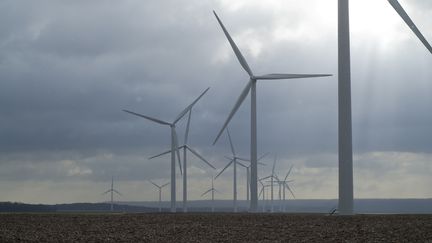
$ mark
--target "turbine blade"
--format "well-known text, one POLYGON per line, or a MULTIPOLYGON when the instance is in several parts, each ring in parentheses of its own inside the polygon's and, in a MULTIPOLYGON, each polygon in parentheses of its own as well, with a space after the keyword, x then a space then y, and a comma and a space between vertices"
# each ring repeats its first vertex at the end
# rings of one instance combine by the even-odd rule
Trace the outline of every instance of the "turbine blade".
POLYGON ((229 160, 232 160, 233 158, 228 156, 225 156, 223 157, 229 160))
POLYGON ((113 191, 118 194, 118 195, 123 196, 121 193, 114 189, 113 191))
POLYGON ((240 162, 236 161, 237 164, 245 168, 247 168, 249 167, 240 162))
POLYGON ((202 92, 200 96, 199 96, 188 106, 180 113, 174 121, 173 124, 175 124, 189 111, 190 111, 195 104, 210 88, 209 86, 203 93, 202 92))
POLYGON ((190 126, 191 114, 192 110, 189 110, 189 113, 187 123, 185 134, 184 141, 184 145, 186 145, 187 144, 189 131, 190 126))
POLYGON ((208 193, 212 191, 212 189, 210 189, 208 190, 202 194, 201 193, 201 197, 208 193))
POLYGON ((178 138, 175 127, 173 127, 174 143, 175 148, 177 156, 180 172, 182 175, 182 168, 181 164, 180 155, 178 144, 178 138))
POLYGON ((272 175, 268 176, 267 176, 263 178, 259 179, 259 181, 261 181, 272 177, 272 175))
POLYGON ((159 188, 162 188, 170 184, 170 182, 164 184, 159 188))
POLYGON ((250 162, 250 159, 243 158, 239 157, 236 157, 237 159, 242 161, 249 162, 250 162))
POLYGON ((405 22, 419 39, 429 51, 431 54, 432 52, 432 48, 428 41, 427 41, 423 35, 419 30, 406 12, 397 0, 388 0, 388 1, 390 4, 405 22))
POLYGON ((164 155, 167 154, 168 154, 172 151, 170 150, 163 152, 159 154, 152 156, 148 158, 150 160, 154 158, 156 158, 164 155))
POLYGON ((234 106, 224 124, 213 143, 214 146, 218 140, 223 132, 234 115, 244 100, 248 94, 251 86, 252 81, 251 79, 243 90, 241 94, 238 98, 234 106))
POLYGON ((204 162, 210 166, 211 168, 216 169, 215 167, 204 158, 196 151, 188 146, 185 147, 197 157, 204 162))
POLYGON ((277 157, 277 156, 275 153, 274 161, 272 169, 272 177, 274 174, 275 168, 277 157))
POLYGON ((293 165, 291 165, 291 166, 285 177, 284 181, 286 181, 293 167, 293 165))
POLYGON ((235 157, 236 157, 235 149, 234 148, 231 137, 229 132, 229 128, 227 126, 226 131, 229 139, 230 147, 234 158, 235 157))
POLYGON ((123 110, 123 111, 131 114, 137 116, 147 119, 160 124, 167 125, 171 125, 170 123, 154 118, 144 115, 130 111, 126 110, 123 110))
POLYGON ((223 170, 216 175, 215 179, 217 179, 219 176, 220 175, 232 164, 234 160, 231 160, 223 169, 223 170))
POLYGON ((256 160, 259 161, 266 157, 266 156, 270 154, 271 153, 267 152, 261 156, 256 160))
POLYGON ((222 194, 219 190, 213 188, 213 190, 217 193, 222 194))
POLYGON ((101 194, 103 195, 109 192, 111 192, 111 189, 108 190, 101 194))
POLYGON ((258 198, 260 198, 263 192, 264 188, 265 187, 262 187, 259 193, 258 198))
POLYGON ((223 24, 219 18, 215 11, 213 11, 214 14, 217 20, 222 28, 224 33, 230 44, 235 54, 241 65, 251 78, 253 77, 253 74, 250 68, 245 59, 241 53, 239 49, 233 40, 223 24))
POLYGON ((258 80, 269 80, 288 79, 292 79, 307 78, 320 77, 324 77, 333 76, 330 74, 265 74, 267 75, 256 76, 254 77, 258 80))
POLYGON ((150 183, 159 188, 160 186, 153 182, 154 181, 149 180, 150 183))
POLYGON ((293 197, 294 199, 295 197, 295 196, 293 192, 290 187, 286 184, 283 185, 289 190, 293 197))

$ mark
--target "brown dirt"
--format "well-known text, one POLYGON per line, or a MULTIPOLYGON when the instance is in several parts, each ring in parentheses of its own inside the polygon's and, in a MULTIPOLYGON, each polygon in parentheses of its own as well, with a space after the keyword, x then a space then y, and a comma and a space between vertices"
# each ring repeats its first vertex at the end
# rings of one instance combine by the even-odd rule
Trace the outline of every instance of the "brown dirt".
POLYGON ((428 242, 432 243, 432 215, 358 215, 350 217, 338 216, 308 215, 276 214, 201 214, 196 213, 192 214, 0 214, 0 242, 428 242))

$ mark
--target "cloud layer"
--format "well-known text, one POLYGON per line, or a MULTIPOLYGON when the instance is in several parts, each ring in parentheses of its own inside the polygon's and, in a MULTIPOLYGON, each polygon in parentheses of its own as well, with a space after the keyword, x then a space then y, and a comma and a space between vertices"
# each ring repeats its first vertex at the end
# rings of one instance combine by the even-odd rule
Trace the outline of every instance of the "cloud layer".
MULTIPOLYGON (((170 121, 208 86, 212 88, 193 109, 190 144, 221 169, 228 162, 222 157, 230 153, 225 135, 215 146, 210 145, 248 79, 238 63, 211 11, 215 9, 239 46, 255 73, 333 73, 331 78, 278 81, 263 81, 258 84, 258 132, 260 153, 269 152, 278 154, 278 170, 282 176, 293 163, 294 187, 299 198, 337 198, 337 43, 336 2, 324 3, 318 0, 288 1, 192 1, 39 1, 35 2, 6 0, 0 3, 0 158, 0 200, 14 200, 31 202, 96 201, 105 200, 98 194, 108 188, 111 175, 115 176, 127 200, 154 200, 154 194, 146 179, 166 181, 169 176, 169 157, 153 160, 146 158, 169 148, 169 128, 121 112, 124 108, 170 121), (67 197, 57 197, 66 190, 70 191, 67 197)), ((355 159, 355 197, 430 197, 432 192, 429 188, 432 156, 432 116, 430 112, 432 103, 432 57, 387 3, 369 0, 351 3, 353 131, 355 159)), ((249 99, 246 100, 230 124, 237 152, 247 158, 249 151, 249 99)), ((427 39, 432 40, 432 7, 428 1, 401 1, 427 39)), ((195 159, 190 161, 190 198, 197 199, 209 182, 212 171, 195 159)), ((225 193, 220 197, 231 198, 231 171, 216 183, 225 193)), ((259 174, 269 173, 273 159, 269 156, 259 174)), ((185 123, 183 119, 178 130, 182 142, 185 123)))

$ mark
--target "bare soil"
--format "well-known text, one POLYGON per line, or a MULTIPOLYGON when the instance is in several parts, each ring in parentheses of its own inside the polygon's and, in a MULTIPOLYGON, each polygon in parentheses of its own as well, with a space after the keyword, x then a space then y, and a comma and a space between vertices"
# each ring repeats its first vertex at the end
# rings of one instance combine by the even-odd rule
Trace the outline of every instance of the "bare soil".
POLYGON ((428 242, 432 243, 432 215, 366 215, 344 216, 304 215, 282 214, 230 214, 220 213, 214 214, 204 213, 183 214, 178 214, 0 214, 0 242, 428 242))

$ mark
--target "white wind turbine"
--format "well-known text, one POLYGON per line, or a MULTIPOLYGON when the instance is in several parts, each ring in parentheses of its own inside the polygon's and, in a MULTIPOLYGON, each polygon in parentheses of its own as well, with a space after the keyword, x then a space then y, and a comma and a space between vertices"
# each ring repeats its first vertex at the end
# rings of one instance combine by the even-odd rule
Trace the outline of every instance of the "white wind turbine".
POLYGON ((289 79, 306 78, 319 77, 332 76, 327 74, 281 74, 279 73, 275 74, 257 75, 259 76, 254 75, 242 54, 237 46, 227 31, 225 27, 215 12, 213 11, 221 27, 241 65, 249 76, 249 81, 237 100, 222 128, 218 134, 213 144, 215 144, 240 106, 250 91, 251 93, 251 150, 250 148, 251 156, 250 155, 251 163, 251 193, 250 212, 257 212, 258 194, 257 183, 258 179, 257 164, 257 128, 256 105, 256 84, 258 80, 266 80, 289 79))
MULTIPOLYGON (((249 201, 250 199, 250 169, 251 165, 250 160, 247 160, 243 158, 237 157, 238 160, 249 162, 250 164, 247 166, 241 163, 238 164, 246 169, 246 200, 249 201)), ((266 153, 257 159, 258 163, 259 164, 265 166, 265 164, 263 163, 258 162, 270 153, 268 153, 268 152, 266 153)), ((259 196, 258 197, 259 199, 259 196)))
POLYGON ((266 210, 266 196, 265 198, 266 193, 265 189, 266 187, 270 187, 270 185, 266 185, 261 181, 264 179, 259 179, 259 183, 261 184, 261 189, 258 196, 259 198, 262 194, 262 199, 263 203, 262 208, 262 212, 265 212, 266 210))
POLYGON ((162 185, 159 185, 150 180, 149 181, 150 183, 154 185, 154 186, 158 188, 159 198, 159 212, 162 212, 162 191, 163 187, 168 186, 166 185, 170 184, 169 182, 162 185))
POLYGON ((212 181, 211 188, 203 193, 201 194, 201 198, 202 197, 208 193, 211 192, 211 196, 212 204, 211 211, 214 212, 215 210, 214 197, 214 193, 216 192, 220 193, 219 191, 215 189, 214 184, 214 177, 212 177, 212 181))
POLYGON ((110 200, 111 198, 110 205, 110 211, 113 211, 114 209, 114 205, 113 196, 114 192, 121 196, 122 196, 122 194, 116 190, 114 188, 114 182, 113 177, 112 175, 111 188, 103 193, 102 194, 102 195, 106 194, 110 192, 110 200))
POLYGON ((288 189, 293 197, 294 199, 295 197, 295 196, 293 192, 289 186, 288 183, 295 181, 293 180, 287 180, 288 177, 291 171, 293 166, 291 166, 289 170, 284 179, 285 180, 281 180, 276 176, 275 175, 275 180, 273 183, 278 185, 278 193, 279 207, 279 211, 285 211, 286 191, 288 189))
MULTIPOLYGON (((184 144, 177 149, 183 149, 183 212, 187 212, 187 151, 191 152, 194 155, 203 162, 207 164, 209 166, 214 169, 217 169, 201 155, 194 149, 189 146, 188 143, 188 137, 191 117, 192 107, 189 111, 189 112, 186 129, 184 140, 184 144)), ((160 154, 151 157, 148 159, 152 159, 169 153, 172 151, 167 151, 160 154)))
MULTIPOLYGON (((352 163, 353 159, 352 150, 352 130, 351 107, 351 78, 350 55, 350 41, 349 18, 349 0, 338 0, 338 108, 338 123, 339 179, 339 201, 338 210, 341 215, 353 215, 353 170, 352 163)), ((397 0, 387 0, 414 33, 432 54, 432 48, 421 33, 397 0)))
POLYGON ((268 176, 265 177, 260 180, 262 180, 270 178, 271 195, 271 212, 274 212, 274 184, 278 179, 276 174, 275 173, 275 167, 277 159, 277 156, 275 155, 274 161, 272 169, 272 173, 268 176))
POLYGON ((278 182, 282 188, 283 207, 283 208, 282 212, 283 210, 285 213, 286 209, 286 190, 288 190, 295 199, 295 196, 292 190, 289 185, 289 183, 295 181, 293 180, 288 180, 288 176, 289 176, 292 170, 293 166, 294 165, 292 165, 286 175, 284 179, 285 180, 278 180, 278 182))
POLYGON ((203 95, 207 92, 209 88, 207 88, 204 92, 180 113, 172 123, 164 121, 144 115, 126 110, 122 110, 133 115, 141 117, 146 119, 160 124, 169 126, 171 131, 171 175, 171 212, 176 212, 176 183, 175 178, 176 180, 175 169, 176 165, 175 164, 175 152, 177 154, 180 170, 181 172, 181 165, 180 156, 178 148, 178 139, 175 127, 177 122, 184 116, 203 95))
POLYGON ((232 163, 233 167, 233 206, 234 212, 237 212, 237 166, 239 157, 237 157, 235 151, 228 128, 227 127, 226 131, 229 141, 232 154, 232 156, 230 159, 229 157, 227 158, 231 160, 230 161, 216 176, 215 179, 217 179, 232 163))

